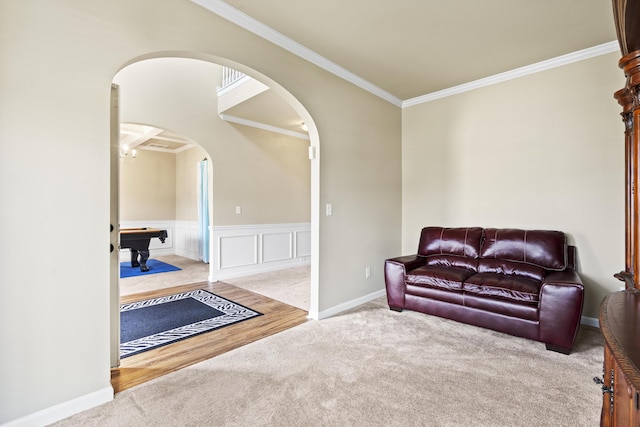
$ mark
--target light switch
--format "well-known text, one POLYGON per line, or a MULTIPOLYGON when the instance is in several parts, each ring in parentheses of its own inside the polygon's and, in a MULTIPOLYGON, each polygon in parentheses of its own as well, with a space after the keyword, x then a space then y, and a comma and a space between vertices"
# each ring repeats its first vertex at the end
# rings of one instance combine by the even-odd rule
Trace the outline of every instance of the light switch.
POLYGON ((332 214, 332 204, 328 203, 327 205, 326 203, 326 216, 331 216, 332 214))
POLYGON ((242 209, 241 206, 236 206, 235 208, 235 212, 236 214, 240 214, 242 213, 242 209))

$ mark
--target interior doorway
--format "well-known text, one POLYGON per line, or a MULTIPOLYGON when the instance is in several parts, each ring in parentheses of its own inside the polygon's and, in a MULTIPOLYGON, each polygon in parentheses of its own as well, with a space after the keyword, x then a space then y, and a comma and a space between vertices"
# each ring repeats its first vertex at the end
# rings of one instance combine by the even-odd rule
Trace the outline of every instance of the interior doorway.
MULTIPOLYGON (((119 185, 118 181, 120 172, 119 164, 120 160, 120 146, 115 151, 115 141, 120 132, 119 128, 122 117, 121 104, 122 100, 118 90, 118 86, 114 85, 112 92, 112 111, 111 146, 112 154, 111 158, 112 166, 111 170, 112 178, 111 184, 112 194, 111 212, 112 218, 112 223, 119 224, 120 220, 119 216, 120 202, 119 185)), ((311 210, 310 216, 311 230, 311 289, 309 317, 314 317, 313 313, 317 313, 317 295, 318 291, 317 264, 318 227, 317 216, 314 220, 314 206, 318 206, 317 196, 318 170, 317 157, 312 160, 310 167, 310 196, 307 200, 311 210)), ((111 272, 112 278, 111 282, 112 320, 111 324, 112 332, 112 346, 111 357, 113 366, 118 366, 117 350, 119 346, 119 313, 120 295, 119 274, 113 260, 118 256, 113 254, 111 258, 112 267, 111 272)), ((311 129, 309 144, 314 147, 318 146, 317 133, 312 121, 302 106, 296 100, 293 106, 296 110, 303 111, 305 118, 301 117, 307 127, 311 129)), ((276 91, 284 91, 280 86, 274 84, 276 91)), ((216 279, 210 270, 209 279, 216 279)), ((213 238, 211 252, 215 251, 213 238)), ((288 102, 291 102, 292 96, 288 95, 288 102)), ((243 70, 253 74, 252 70, 243 70)), ((215 198, 211 193, 211 201, 215 198)), ((212 220, 212 224, 216 223, 212 220)))

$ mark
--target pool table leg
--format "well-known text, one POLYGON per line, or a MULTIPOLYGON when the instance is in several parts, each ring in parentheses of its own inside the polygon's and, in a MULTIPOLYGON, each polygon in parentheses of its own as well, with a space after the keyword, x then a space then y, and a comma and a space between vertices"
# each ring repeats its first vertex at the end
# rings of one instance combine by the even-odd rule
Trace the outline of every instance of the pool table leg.
POLYGON ((147 261, 149 257, 149 250, 138 250, 140 257, 139 263, 140 265, 140 270, 143 272, 149 271, 149 267, 146 264, 147 261))
POLYGON ((131 248, 130 247, 131 261, 131 267, 136 267, 140 266, 139 262, 138 261, 138 250, 131 248))

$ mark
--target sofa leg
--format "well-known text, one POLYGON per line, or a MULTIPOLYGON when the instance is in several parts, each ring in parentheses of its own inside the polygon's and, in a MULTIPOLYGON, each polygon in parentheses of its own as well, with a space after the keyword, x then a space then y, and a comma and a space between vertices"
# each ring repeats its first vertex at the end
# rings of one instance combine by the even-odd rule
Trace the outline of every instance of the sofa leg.
POLYGON ((403 308, 399 307, 389 306, 390 310, 398 312, 402 312, 403 310, 403 308))
POLYGON ((571 353, 572 349, 573 348, 566 348, 553 345, 549 344, 544 344, 546 345, 546 349, 550 351, 558 352, 563 354, 568 355, 571 353))

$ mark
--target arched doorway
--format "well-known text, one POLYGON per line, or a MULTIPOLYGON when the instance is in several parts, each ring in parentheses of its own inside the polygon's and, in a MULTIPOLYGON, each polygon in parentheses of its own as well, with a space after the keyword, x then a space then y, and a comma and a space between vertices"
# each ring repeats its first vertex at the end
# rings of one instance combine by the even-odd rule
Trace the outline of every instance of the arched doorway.
MULTIPOLYGON (((205 58, 198 55, 185 55, 177 58, 181 60, 203 61, 210 64, 225 65, 238 69, 247 75, 267 85, 287 102, 298 114, 309 130, 309 142, 308 146, 311 159, 310 168, 310 204, 311 240, 311 276, 310 307, 309 314, 311 318, 317 317, 318 309, 318 271, 317 267, 318 241, 318 218, 314 217, 318 211, 319 154, 318 145, 319 141, 317 130, 309 114, 299 102, 281 86, 256 72, 240 65, 218 58, 205 58)), ((112 351, 112 365, 116 366, 118 357, 117 349, 119 340, 117 323, 119 302, 117 288, 118 275, 112 267, 112 288, 111 297, 112 329, 111 333, 112 351)), ((117 200, 119 196, 117 192, 118 185, 114 183, 114 176, 117 172, 118 166, 115 159, 114 136, 112 135, 112 211, 118 212, 117 200)), ((119 102, 112 102, 112 133, 118 132, 117 128, 121 114, 119 102)), ((175 117, 163 117, 170 128, 176 130, 188 129, 187 133, 192 129, 196 127, 186 119, 186 124, 175 125, 175 117)), ((167 56, 159 54, 138 58, 127 63, 121 70, 147 60, 167 58, 167 56)), ((207 132, 211 130, 204 125, 193 133, 193 140, 199 140, 206 139, 207 132)), ((203 148, 209 153, 215 151, 203 143, 203 148)), ((214 274, 209 275, 215 280, 214 274)), ((215 225, 215 218, 211 221, 215 225)), ((116 265, 112 260, 112 266, 116 265)))

